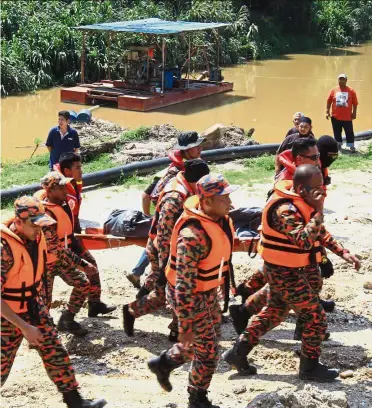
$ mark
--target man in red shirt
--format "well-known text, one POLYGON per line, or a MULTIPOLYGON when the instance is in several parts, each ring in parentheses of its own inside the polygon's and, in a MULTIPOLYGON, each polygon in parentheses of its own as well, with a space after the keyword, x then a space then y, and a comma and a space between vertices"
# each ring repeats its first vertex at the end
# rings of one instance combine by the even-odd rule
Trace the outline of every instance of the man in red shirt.
POLYGON ((327 120, 331 115, 331 120, 335 139, 338 143, 340 149, 342 145, 342 129, 344 129, 347 141, 346 146, 349 147, 351 152, 355 152, 353 124, 352 120, 356 119, 357 108, 358 102, 356 92, 351 88, 347 86, 347 78, 346 74, 340 74, 338 77, 339 86, 331 90, 327 100, 326 116, 327 120), (330 109, 332 105, 332 113, 330 116, 330 109))

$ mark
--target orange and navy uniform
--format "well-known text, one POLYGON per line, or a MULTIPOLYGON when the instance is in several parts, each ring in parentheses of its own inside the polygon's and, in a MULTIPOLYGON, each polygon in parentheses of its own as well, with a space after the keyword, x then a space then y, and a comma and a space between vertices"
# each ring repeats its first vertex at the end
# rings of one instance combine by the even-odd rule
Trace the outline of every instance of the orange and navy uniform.
MULTIPOLYGON (((2 298, 14 312, 18 314, 25 322, 38 328, 42 335, 42 342, 38 349, 48 375, 62 393, 77 389, 78 385, 69 356, 61 341, 52 319, 38 292, 40 288, 39 282, 44 272, 46 244, 42 232, 36 241, 31 241, 24 239, 17 235, 11 223, 1 227, 1 292, 2 298), (17 290, 19 283, 25 292, 26 302, 13 299, 21 294, 17 290), (30 291, 26 287, 34 286, 30 291)), ((23 339, 21 330, 3 317, 1 317, 1 386, 5 383, 8 377, 18 350, 23 339)))
POLYGON ((215 222, 198 209, 198 201, 194 195, 185 202, 185 210, 175 227, 171 242, 171 256, 166 272, 168 281, 167 290, 167 298, 178 318, 178 333, 194 333, 193 347, 185 347, 180 343, 175 344, 166 354, 175 366, 179 366, 192 359, 189 375, 189 389, 207 390, 218 363, 218 337, 220 333, 221 319, 221 312, 219 302, 218 288, 225 283, 225 278, 228 273, 228 262, 231 257, 234 229, 228 216, 215 222))
MULTIPOLYGON (((269 286, 269 291, 261 290, 252 296, 261 296, 267 301, 265 306, 252 320, 240 337, 240 341, 248 342, 252 346, 258 344, 260 337, 283 321, 291 309, 295 311, 304 326, 302 341, 302 354, 310 358, 318 358, 320 354, 320 345, 327 328, 325 313, 319 302, 318 295, 322 287, 322 279, 320 275, 318 266, 311 258, 306 258, 317 242, 341 257, 345 250, 326 229, 321 219, 306 212, 305 207, 300 205, 301 198, 290 191, 292 182, 278 182, 275 187, 275 192, 267 203, 262 217, 270 217, 266 222, 263 218, 262 233, 268 235, 274 230, 279 235, 276 235, 278 248, 277 257, 274 261, 268 247, 261 246, 259 250, 265 259, 263 271, 265 279, 269 286), (299 252, 300 257, 293 260, 293 252, 285 252, 284 246, 295 247, 304 252, 299 252), (294 262, 298 265, 300 260, 304 260, 302 266, 293 266, 294 262), (283 238, 283 242, 278 242, 279 236, 283 238), (266 229, 269 223, 271 229, 266 229)), ((262 303, 258 298, 257 303, 262 305, 262 303)), ((255 302, 250 297, 248 301, 255 302)))

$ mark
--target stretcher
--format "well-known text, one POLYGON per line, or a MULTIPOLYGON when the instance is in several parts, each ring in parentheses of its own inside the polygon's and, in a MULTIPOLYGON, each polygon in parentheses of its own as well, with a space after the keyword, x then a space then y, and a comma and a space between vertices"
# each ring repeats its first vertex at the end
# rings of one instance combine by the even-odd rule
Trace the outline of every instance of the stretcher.
MULTIPOLYGON (((84 247, 88 250, 97 250, 112 249, 134 245, 146 247, 147 241, 147 237, 121 237, 104 234, 102 228, 86 228, 82 234, 75 234, 75 237, 81 240, 84 247)), ((246 252, 249 254, 257 254, 257 245, 259 238, 257 235, 257 237, 241 238, 235 236, 233 252, 246 252)))

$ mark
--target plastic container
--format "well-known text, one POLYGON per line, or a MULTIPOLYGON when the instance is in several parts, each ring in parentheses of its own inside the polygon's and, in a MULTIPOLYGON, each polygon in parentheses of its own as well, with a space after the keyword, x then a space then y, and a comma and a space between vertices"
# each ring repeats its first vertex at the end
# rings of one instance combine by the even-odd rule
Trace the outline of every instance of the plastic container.
POLYGON ((76 122, 77 118, 77 113, 75 111, 71 110, 69 111, 70 115, 70 122, 72 123, 76 122))
POLYGON ((173 71, 165 71, 164 76, 164 84, 166 89, 172 89, 173 87, 173 71))
POLYGON ((80 122, 85 123, 89 123, 92 117, 92 112, 88 109, 84 109, 80 111, 77 116, 77 121, 80 122))

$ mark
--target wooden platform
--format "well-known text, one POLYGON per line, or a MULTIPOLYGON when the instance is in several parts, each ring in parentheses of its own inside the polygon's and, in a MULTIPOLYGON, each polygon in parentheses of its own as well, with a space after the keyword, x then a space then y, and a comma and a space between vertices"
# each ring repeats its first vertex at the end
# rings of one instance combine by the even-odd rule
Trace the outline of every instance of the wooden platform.
POLYGON ((99 104, 103 101, 109 101, 114 104, 116 104, 118 109, 144 112, 154 110, 159 108, 225 92, 233 91, 233 83, 227 82, 223 82, 219 83, 215 82, 190 80, 190 89, 181 88, 167 89, 163 95, 143 89, 129 89, 121 87, 118 81, 112 82, 108 81, 92 84, 85 84, 69 88, 61 88, 61 101, 85 105, 92 105, 99 104))

